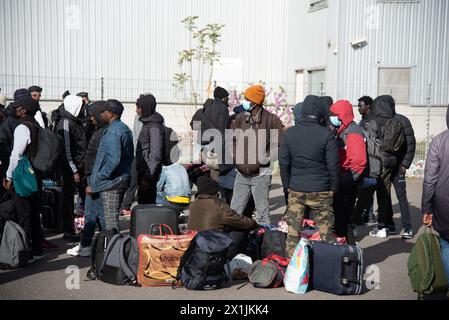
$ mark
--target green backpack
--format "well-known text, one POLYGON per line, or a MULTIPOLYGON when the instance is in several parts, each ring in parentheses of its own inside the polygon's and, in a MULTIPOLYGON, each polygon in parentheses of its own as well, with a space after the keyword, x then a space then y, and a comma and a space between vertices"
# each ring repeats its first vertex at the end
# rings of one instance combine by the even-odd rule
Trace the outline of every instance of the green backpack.
POLYGON ((425 233, 420 236, 412 250, 408 260, 408 274, 414 291, 420 294, 432 294, 441 292, 445 292, 448 288, 448 281, 446 277, 442 263, 438 236, 432 233, 430 227, 426 227, 425 233))
POLYGON ((23 156, 19 161, 17 166, 15 170, 14 170, 12 174, 14 189, 17 195, 21 197, 29 197, 34 193, 38 191, 38 187, 36 177, 34 170, 26 156, 23 156))

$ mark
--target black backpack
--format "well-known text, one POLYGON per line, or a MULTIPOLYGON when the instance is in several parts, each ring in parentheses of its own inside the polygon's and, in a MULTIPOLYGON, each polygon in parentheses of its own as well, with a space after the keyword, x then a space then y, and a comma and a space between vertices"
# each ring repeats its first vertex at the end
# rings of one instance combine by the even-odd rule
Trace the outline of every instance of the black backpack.
POLYGON ((33 167, 35 169, 42 174, 44 178, 52 177, 57 166, 58 162, 61 158, 63 150, 63 145, 62 138, 58 135, 49 129, 44 129, 39 126, 32 124, 28 124, 37 128, 38 128, 38 132, 37 151, 36 155, 30 160, 33 167))
POLYGON ((382 156, 381 145, 380 140, 376 137, 378 136, 369 130, 362 129, 364 134, 366 143, 367 156, 369 171, 369 178, 378 178, 382 170, 382 156))
POLYGON ((114 229, 111 231, 102 231, 94 241, 92 245, 92 258, 91 267, 87 275, 89 279, 94 280, 98 279, 104 282, 116 285, 137 285, 137 271, 139 262, 137 241, 130 236, 122 236, 114 229))
POLYGON ((286 258, 287 257, 286 248, 286 240, 287 234, 283 232, 276 230, 266 230, 263 236, 263 240, 262 244, 261 249, 260 259, 264 259, 272 255, 275 255, 286 258))
POLYGON ((229 235, 217 230, 209 230, 198 233, 192 241, 188 249, 181 259, 177 274, 176 281, 181 281, 184 287, 189 290, 212 290, 220 288, 226 279, 225 265, 227 264, 229 259, 228 255, 228 251, 232 243, 232 239, 229 235))
POLYGON ((179 141, 176 132, 171 128, 167 127, 164 125, 162 125, 164 132, 164 153, 163 166, 167 166, 171 165, 179 160, 179 156, 180 152, 178 145, 179 141))
POLYGON ((7 191, 0 199, 0 241, 1 241, 4 229, 6 222, 7 221, 11 220, 17 222, 17 216, 16 201, 10 196, 12 195, 10 191, 7 191))
POLYGON ((383 152, 393 155, 397 155, 397 154, 404 145, 406 141, 404 128, 401 123, 394 117, 387 120, 385 124, 381 130, 381 148, 383 152))

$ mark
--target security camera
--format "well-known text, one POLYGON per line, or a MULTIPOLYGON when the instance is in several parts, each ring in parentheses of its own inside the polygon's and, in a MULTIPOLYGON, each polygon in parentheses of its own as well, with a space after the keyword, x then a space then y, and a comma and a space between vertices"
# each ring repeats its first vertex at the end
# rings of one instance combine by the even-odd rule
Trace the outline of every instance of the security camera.
POLYGON ((365 38, 362 38, 358 39, 350 41, 350 45, 355 49, 363 47, 367 45, 368 43, 367 39, 365 38))

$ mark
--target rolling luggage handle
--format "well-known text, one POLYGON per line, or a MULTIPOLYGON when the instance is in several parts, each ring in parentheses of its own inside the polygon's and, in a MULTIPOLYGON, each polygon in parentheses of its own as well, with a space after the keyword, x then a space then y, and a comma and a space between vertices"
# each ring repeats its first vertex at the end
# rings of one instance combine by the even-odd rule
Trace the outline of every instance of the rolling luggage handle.
MULTIPOLYGON (((352 263, 353 263, 352 269, 352 273, 353 275, 357 275, 358 273, 358 263, 357 263, 348 257, 344 256, 343 258, 342 256, 342 265, 348 265, 352 263)), ((347 279, 345 276, 344 272, 344 268, 342 268, 341 273, 341 284, 346 287, 349 286, 349 283, 354 283, 358 284, 359 282, 358 280, 353 278, 351 279, 347 279)))

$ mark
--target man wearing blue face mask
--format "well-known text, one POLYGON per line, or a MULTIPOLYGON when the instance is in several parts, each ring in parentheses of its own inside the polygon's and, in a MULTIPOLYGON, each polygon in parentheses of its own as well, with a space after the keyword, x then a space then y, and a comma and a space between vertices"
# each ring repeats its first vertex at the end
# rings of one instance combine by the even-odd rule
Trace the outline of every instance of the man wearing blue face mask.
POLYGON ((355 206, 357 195, 357 187, 363 180, 364 173, 367 166, 367 158, 365 138, 362 128, 354 122, 353 108, 350 102, 345 100, 341 100, 332 105, 330 121, 337 134, 337 140, 341 171, 340 178, 340 186, 339 190, 334 196, 335 225, 334 226, 335 232, 338 238, 345 238, 351 245, 355 244, 351 235, 348 235, 348 229, 351 223, 351 217, 355 206))

